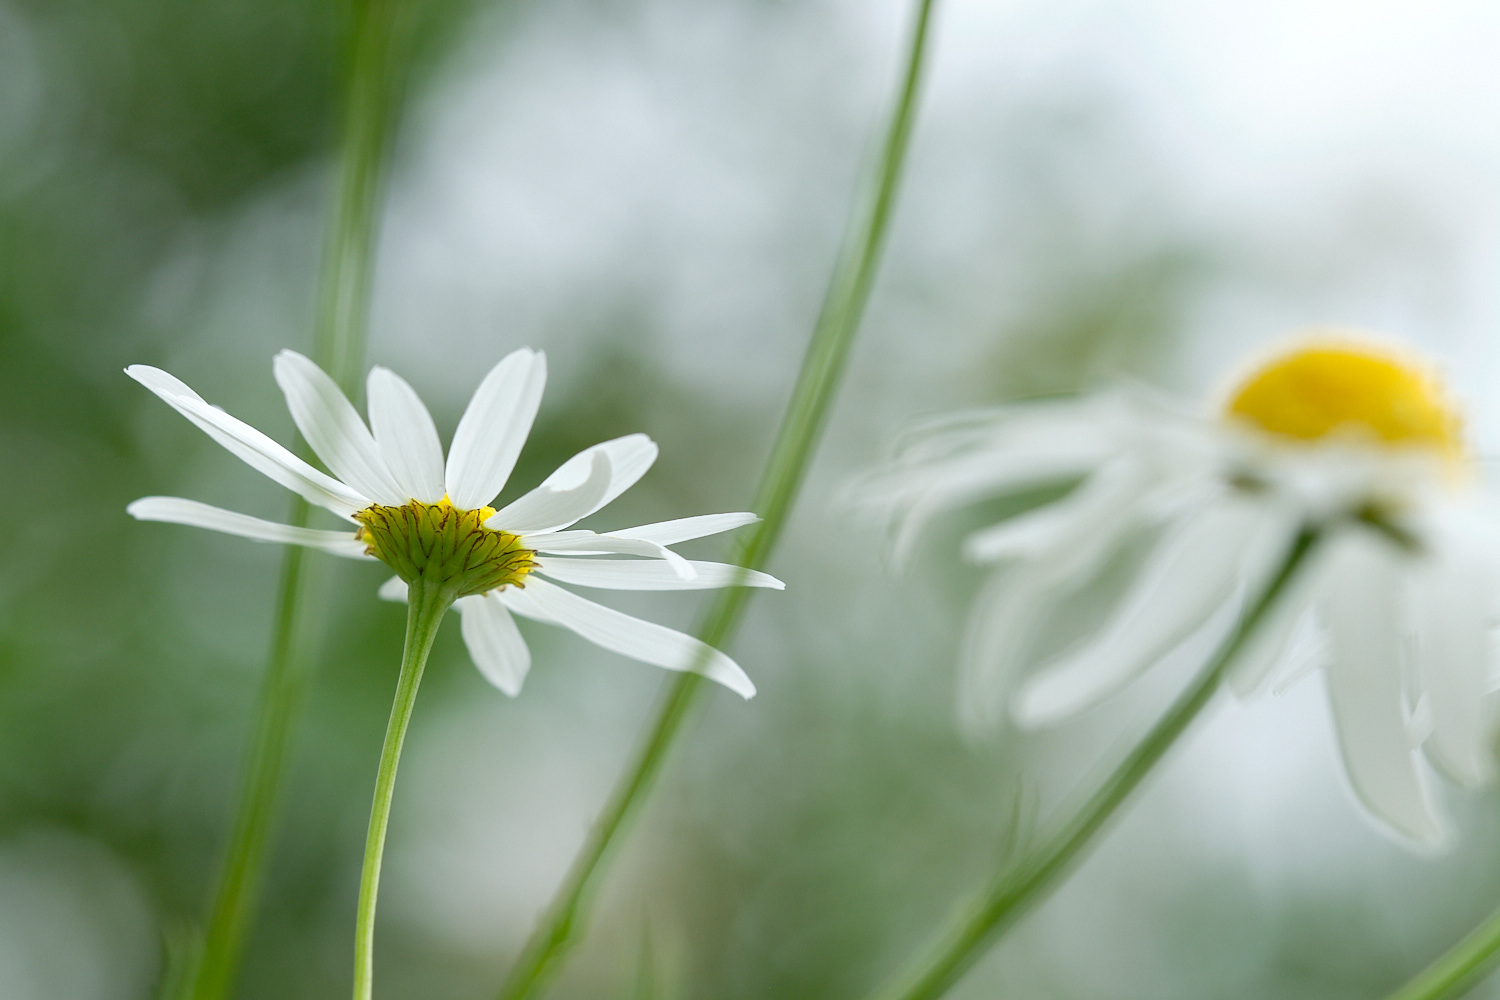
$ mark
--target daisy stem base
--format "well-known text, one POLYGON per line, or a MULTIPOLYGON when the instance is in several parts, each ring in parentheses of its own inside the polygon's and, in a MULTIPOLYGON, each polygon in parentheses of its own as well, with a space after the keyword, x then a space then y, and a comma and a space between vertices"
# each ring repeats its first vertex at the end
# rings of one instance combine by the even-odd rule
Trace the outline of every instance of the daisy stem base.
POLYGON ((1387 1000, 1444 1000, 1462 996, 1475 986, 1479 979, 1493 968, 1500 955, 1500 911, 1496 911, 1466 937, 1411 980, 1389 996, 1387 1000))
POLYGON ((1247 643, 1309 555, 1319 534, 1306 528, 1294 540, 1277 571, 1208 664, 1085 803, 1037 848, 1024 853, 1017 862, 1002 869, 976 900, 960 912, 922 957, 873 995, 871 1000, 933 1000, 947 992, 1017 919, 1046 898, 1078 861, 1116 812, 1211 701, 1228 667, 1247 643))
POLYGON ((354 1000, 369 1000, 372 994, 374 924, 379 878, 398 763, 423 671, 441 620, 452 603, 453 596, 447 589, 419 579, 409 584, 407 628, 397 689, 380 757, 362 867, 355 930, 354 1000))

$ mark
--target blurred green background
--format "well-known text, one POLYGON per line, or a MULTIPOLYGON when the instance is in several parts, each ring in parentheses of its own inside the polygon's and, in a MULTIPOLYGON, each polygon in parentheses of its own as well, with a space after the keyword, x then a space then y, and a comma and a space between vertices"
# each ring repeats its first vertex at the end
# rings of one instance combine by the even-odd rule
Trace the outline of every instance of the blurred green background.
MULTIPOLYGON (((749 704, 716 692, 620 857, 596 923, 555 997, 855 998, 894 968, 999 851, 1023 772, 1050 804, 1137 724, 1153 692, 1113 702, 1058 732, 966 744, 953 728, 953 651, 978 574, 957 560, 957 539, 995 510, 948 518, 909 573, 888 568, 881 532, 850 509, 846 486, 914 415, 1134 378, 1204 396, 1247 349, 1306 322, 1376 325, 1434 351, 1466 393, 1480 450, 1493 455, 1500 243, 1498 16, 1483 4, 952 2, 941 5, 932 77, 887 265, 814 474, 774 565, 788 592, 759 595, 732 651, 761 688, 749 704)), ((288 499, 120 374, 126 363, 155 363, 280 440, 292 439, 269 360, 283 346, 306 350, 336 121, 342 9, 297 1, 0 0, 0 506, 9 516, 0 570, 0 998, 147 998, 201 915, 233 801, 269 638, 279 553, 270 546, 126 518, 127 501, 173 493, 279 519, 288 499)), ((643 430, 663 445, 653 473, 591 523, 609 527, 745 506, 784 404, 890 83, 907 10, 893 2, 437 0, 427 5, 379 253, 369 362, 394 366, 427 398, 446 437, 482 370, 520 344, 547 350, 553 379, 509 496, 595 440, 643 430)), ((1369 828, 1345 795, 1317 679, 1265 703, 1220 705, 1077 876, 955 991, 957 998, 1362 998, 1394 986, 1500 901, 1496 797, 1450 796, 1462 838, 1445 856, 1415 857, 1369 828)), ((554 630, 529 628, 536 668, 513 702, 478 677, 450 624, 428 670, 398 787, 376 940, 381 997, 490 997, 626 757, 663 677, 554 630)), ((300 728, 281 832, 238 996, 282 1000, 340 995, 347 987, 358 866, 380 738, 395 683, 403 614, 375 599, 379 567, 330 565, 316 686, 300 728)), ((702 605, 694 595, 622 595, 616 606, 687 628, 702 605)), ((722 541, 683 548, 718 558, 722 541)))

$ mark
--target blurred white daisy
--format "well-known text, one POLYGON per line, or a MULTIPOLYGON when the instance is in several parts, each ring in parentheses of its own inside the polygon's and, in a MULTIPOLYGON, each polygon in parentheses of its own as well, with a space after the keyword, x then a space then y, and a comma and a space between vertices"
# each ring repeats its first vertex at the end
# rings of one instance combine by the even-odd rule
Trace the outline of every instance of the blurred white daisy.
POLYGON ((1044 488, 1059 496, 967 537, 967 558, 995 568, 973 605, 960 659, 959 719, 970 731, 996 726, 1008 712, 1025 726, 1050 724, 1103 700, 1192 636, 1225 636, 1245 602, 1261 592, 1301 530, 1321 534, 1313 561, 1230 671, 1228 682, 1241 696, 1285 684, 1322 667, 1349 782, 1370 813, 1411 843, 1438 846, 1447 836, 1421 757, 1459 784, 1477 786, 1493 776, 1490 631, 1500 606, 1500 513, 1477 487, 1458 412, 1427 365, 1403 351, 1353 334, 1327 331, 1303 338, 1244 375, 1208 418, 1134 388, 954 415, 919 428, 865 489, 895 526, 897 556, 908 556, 932 515, 965 504, 1044 488), (1048 610, 1095 580, 1108 565, 1123 566, 1142 542, 1148 543, 1131 580, 1097 628, 1049 660, 1039 650, 1048 610))
POLYGON ((261 541, 300 544, 349 558, 379 558, 398 573, 379 592, 388 599, 404 600, 407 582, 421 576, 455 597, 467 648, 484 677, 510 696, 520 691, 531 657, 512 615, 563 627, 604 648, 666 669, 698 671, 748 698, 755 687, 734 660, 688 635, 596 604, 557 584, 623 590, 688 590, 738 585, 783 588, 774 577, 725 564, 685 560, 667 547, 674 543, 724 532, 758 520, 749 512, 703 515, 603 533, 569 528, 603 507, 641 479, 659 452, 647 435, 633 434, 592 446, 568 460, 537 487, 498 511, 488 506, 507 482, 537 413, 547 375, 544 354, 521 348, 500 361, 481 382, 458 424, 446 461, 434 423, 415 391, 395 373, 376 366, 368 377, 369 428, 330 377, 300 353, 281 351, 272 366, 296 425, 314 452, 338 478, 320 472, 259 431, 206 402, 180 380, 152 366, 132 365, 126 372, 253 468, 350 523, 343 531, 286 526, 179 497, 145 497, 126 508, 138 519, 194 525, 261 541))

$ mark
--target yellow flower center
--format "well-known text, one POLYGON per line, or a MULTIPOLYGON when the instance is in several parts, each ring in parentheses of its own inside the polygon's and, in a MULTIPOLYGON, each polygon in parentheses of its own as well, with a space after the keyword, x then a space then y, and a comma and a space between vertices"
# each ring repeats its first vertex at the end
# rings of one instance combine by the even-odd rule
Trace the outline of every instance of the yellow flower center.
POLYGON ((431 505, 414 500, 400 507, 373 505, 353 515, 362 525, 356 537, 367 543, 367 553, 383 561, 409 584, 420 578, 432 584, 450 589, 454 599, 511 585, 524 586, 523 580, 536 566, 534 550, 524 548, 518 535, 485 527, 483 522, 496 513, 492 507, 460 511, 446 497, 431 505))
POLYGON ((1272 434, 1311 443, 1335 434, 1355 434, 1392 446, 1432 449, 1451 459, 1462 458, 1461 418, 1435 375, 1417 360, 1355 342, 1332 341, 1305 345, 1277 356, 1247 377, 1229 398, 1225 413, 1272 434))

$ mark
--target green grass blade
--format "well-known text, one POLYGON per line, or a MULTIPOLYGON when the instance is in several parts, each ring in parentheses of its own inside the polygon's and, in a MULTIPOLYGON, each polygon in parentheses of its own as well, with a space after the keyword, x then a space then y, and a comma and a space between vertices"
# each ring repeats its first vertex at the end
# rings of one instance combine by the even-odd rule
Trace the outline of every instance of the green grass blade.
MULTIPOLYGON (((785 414, 766 465, 752 509, 763 517, 737 552, 734 561, 753 570, 764 567, 784 527, 811 458, 871 292, 888 231, 911 134, 926 57, 934 0, 919 0, 903 66, 898 98, 892 109, 871 186, 858 205, 855 222, 844 245, 785 414)), ((519 1000, 534 993, 549 979, 586 924, 591 897, 628 819, 640 808, 705 681, 694 673, 684 673, 671 680, 643 743, 613 791, 549 906, 522 951, 500 993, 501 1000, 519 1000)), ((747 588, 728 588, 720 592, 697 635, 710 646, 721 646, 730 638, 748 600, 747 588)))

